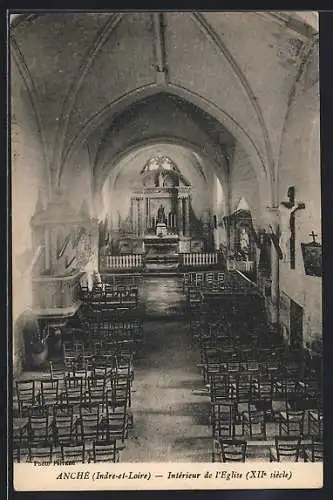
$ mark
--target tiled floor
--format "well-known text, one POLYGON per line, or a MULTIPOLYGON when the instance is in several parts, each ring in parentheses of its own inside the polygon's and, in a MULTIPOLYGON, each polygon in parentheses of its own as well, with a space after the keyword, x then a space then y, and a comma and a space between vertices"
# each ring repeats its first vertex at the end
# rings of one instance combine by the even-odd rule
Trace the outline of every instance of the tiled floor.
POLYGON ((150 319, 166 317, 177 317, 182 316, 185 302, 185 298, 183 292, 182 283, 180 278, 176 276, 167 276, 169 275, 156 276, 150 275, 152 276, 143 276, 139 289, 139 302, 143 314, 150 319))
POLYGON ((211 432, 208 426, 209 407, 207 397, 197 390, 201 385, 200 373, 196 365, 198 361, 197 352, 192 348, 191 340, 183 322, 167 322, 155 321, 145 323, 145 333, 146 339, 144 356, 136 362, 134 390, 132 405, 134 420, 134 428, 131 432, 131 436, 121 457, 122 461, 138 462, 143 461, 203 462, 210 461, 211 449, 210 437, 211 432))

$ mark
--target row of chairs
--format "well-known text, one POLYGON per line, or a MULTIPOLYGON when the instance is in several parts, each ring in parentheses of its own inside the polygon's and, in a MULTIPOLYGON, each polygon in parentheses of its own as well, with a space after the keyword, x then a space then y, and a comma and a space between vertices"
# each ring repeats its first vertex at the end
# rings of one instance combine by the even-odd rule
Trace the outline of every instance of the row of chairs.
POLYGON ((115 286, 107 284, 98 285, 96 285, 91 291, 87 288, 82 287, 81 292, 82 299, 93 308, 101 309, 114 309, 121 308, 130 309, 137 308, 138 304, 138 288, 133 286, 115 286))
POLYGON ((225 273, 220 271, 203 271, 201 272, 189 272, 183 274, 183 287, 184 291, 188 289, 188 287, 194 287, 199 286, 204 284, 208 285, 217 283, 218 284, 223 284, 225 279, 225 273))
MULTIPOLYGON (((133 419, 130 410, 130 388, 129 379, 114 380, 107 372, 101 372, 93 378, 85 378, 68 376, 64 378, 64 388, 59 393, 59 380, 49 381, 41 380, 39 383, 41 388, 40 393, 33 391, 34 397, 30 399, 26 397, 24 402, 26 411, 21 411, 18 418, 14 419, 14 446, 18 455, 21 450, 29 450, 27 455, 31 457, 31 448, 42 449, 53 447, 53 449, 68 446, 73 451, 76 445, 80 446, 84 445, 87 450, 91 449, 92 442, 102 445, 115 441, 123 443, 128 436, 128 430, 133 424, 133 419)), ((113 449, 119 449, 118 444, 114 444, 113 449)), ((27 386, 29 381, 25 381, 27 386)))
MULTIPOLYGON (((314 449, 322 447, 323 424, 321 379, 318 374, 304 369, 301 358, 288 350, 283 344, 278 329, 270 326, 267 322, 262 297, 256 295, 254 287, 237 273, 227 272, 219 292, 217 285, 211 283, 207 286, 202 278, 196 286, 188 285, 186 289, 188 301, 189 325, 194 343, 198 346, 200 353, 200 368, 209 400, 209 425, 212 429, 213 449, 213 460, 227 461, 227 451, 233 451, 233 445, 238 444, 238 459, 245 460, 247 445, 249 450, 259 442, 260 453, 268 453, 270 461, 279 461, 283 459, 283 451, 289 456, 289 460, 298 461, 302 449, 302 457, 308 461, 317 458, 314 449), (238 298, 242 293, 242 301, 238 298)), ((230 461, 234 459, 231 452, 230 461)))
POLYGON ((126 341, 122 341, 114 342, 104 338, 96 338, 93 344, 89 340, 89 343, 82 342, 70 343, 65 342, 63 345, 63 362, 66 369, 70 369, 75 366, 90 369, 94 366, 105 362, 108 366, 112 365, 114 369, 114 372, 119 372, 119 370, 124 370, 128 366, 133 372, 133 365, 134 353, 132 349, 136 347, 133 343, 126 341))
POLYGON ((126 407, 125 395, 120 399, 118 394, 116 400, 112 393, 109 400, 109 393, 103 406, 102 404, 94 403, 79 404, 79 405, 64 403, 65 404, 58 403, 51 407, 35 406, 29 408, 27 418, 19 418, 14 420, 14 439, 21 445, 28 444, 41 445, 49 441, 53 442, 56 446, 64 443, 82 440, 83 441, 90 441, 104 439, 117 438, 124 442, 128 435, 129 421, 129 416, 126 407))
MULTIPOLYGON (((274 436, 274 446, 268 446, 269 462, 298 462, 303 459, 306 462, 314 462, 323 461, 323 443, 321 439, 313 436, 308 443, 302 443, 301 437, 274 436)), ((213 439, 212 462, 245 462, 247 459, 248 441, 241 439, 213 439)))
POLYGON ((115 463, 120 461, 120 451, 125 448, 115 439, 109 440, 97 440, 92 442, 92 446, 88 450, 84 441, 77 441, 69 442, 65 444, 61 444, 58 450, 52 442, 46 442, 39 446, 31 444, 25 449, 21 445, 14 443, 13 450, 13 460, 18 463, 22 461, 47 465, 49 464, 70 465, 78 463, 95 463, 102 462, 115 463))
POLYGON ((227 290, 230 292, 248 291, 250 292, 255 290, 254 286, 251 282, 247 280, 236 271, 225 272, 203 271, 201 272, 194 272, 184 273, 183 278, 183 289, 185 293, 190 289, 194 290, 197 289, 209 290, 213 289, 220 290, 227 290))
POLYGON ((118 361, 115 367, 114 362, 114 356, 110 360, 102 358, 99 364, 95 364, 89 369, 82 369, 78 368, 74 365, 68 369, 54 369, 52 361, 50 364, 50 375, 40 380, 26 380, 16 381, 16 388, 15 400, 18 412, 21 414, 30 406, 40 402, 43 405, 53 405, 59 402, 65 402, 75 401, 77 405, 88 401, 92 402, 99 399, 103 402, 106 390, 121 387, 128 392, 129 404, 131 404, 131 389, 134 378, 134 366, 131 358, 118 361))

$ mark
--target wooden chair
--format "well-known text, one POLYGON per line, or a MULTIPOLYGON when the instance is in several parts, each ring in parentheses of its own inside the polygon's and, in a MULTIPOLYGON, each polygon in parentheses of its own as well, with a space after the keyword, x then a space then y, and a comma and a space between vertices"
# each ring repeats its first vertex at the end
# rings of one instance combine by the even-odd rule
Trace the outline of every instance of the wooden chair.
POLYGON ((80 406, 79 413, 78 428, 79 426, 80 437, 79 439, 85 442, 90 441, 98 440, 99 438, 100 426, 102 413, 100 405, 93 405, 86 404, 80 406))
POLYGON ((59 390, 59 380, 57 379, 53 379, 49 380, 42 380, 40 384, 41 386, 41 402, 42 406, 46 407, 53 406, 59 403, 59 399, 60 395, 59 390))
POLYGON ((18 404, 19 413, 22 417, 24 413, 26 413, 28 408, 33 405, 38 401, 39 393, 36 387, 35 380, 24 380, 20 381, 16 381, 16 392, 18 404))
POLYGON ((59 386, 61 386, 64 382, 64 375, 65 375, 63 366, 59 367, 56 367, 53 361, 49 361, 49 371, 50 379, 51 381, 55 381, 58 380, 59 382, 59 386))
POLYGON ((243 440, 235 439, 220 439, 218 440, 214 440, 213 447, 213 462, 246 462, 246 457, 247 441, 243 440))
POLYGON ((278 412, 277 416, 279 425, 279 435, 281 436, 284 434, 288 436, 295 434, 303 436, 304 432, 304 428, 305 412, 304 410, 291 410, 287 408, 285 412, 278 412))
POLYGON ((62 396, 62 401, 68 405, 80 405, 85 403, 86 395, 87 380, 86 376, 81 377, 71 376, 67 376, 65 379, 65 390, 62 396))
POLYGON ((62 404, 53 407, 53 419, 52 423, 53 439, 56 444, 59 445, 71 442, 76 439, 77 435, 77 417, 74 416, 74 408, 72 405, 62 404))
POLYGON ((299 385, 297 379, 293 377, 283 376, 273 377, 272 384, 273 395, 277 399, 283 399, 286 401, 293 399, 299 394, 298 389, 299 385))
POLYGON ((252 380, 251 375, 245 374, 247 375, 239 374, 238 374, 236 378, 235 389, 235 396, 237 403, 246 403, 252 400, 252 380))
POLYGON ((107 407, 114 412, 118 410, 125 411, 125 413, 130 406, 130 391, 131 393, 130 380, 126 379, 121 381, 117 380, 113 380, 112 389, 107 391, 106 400, 107 407))
POLYGON ((275 447, 270 447, 269 451, 270 455, 270 462, 283 462, 281 461, 297 462, 299 461, 301 445, 301 436, 289 437, 291 436, 275 436, 275 447))
POLYGON ((266 423, 265 412, 262 410, 257 410, 253 404, 249 403, 247 411, 242 413, 241 417, 242 423, 242 431, 243 435, 248 432, 251 440, 255 435, 256 439, 258 436, 265 440, 266 440, 267 436, 266 429, 266 423), (259 433, 254 431, 259 427, 259 433))
POLYGON ((85 463, 86 459, 85 443, 83 442, 73 441, 75 442, 70 442, 66 444, 61 444, 61 457, 62 461, 66 462, 77 463, 85 463))
POLYGON ((235 401, 226 399, 224 401, 222 400, 216 401, 211 403, 211 417, 212 433, 213 437, 226 437, 233 438, 235 434, 235 430, 237 411, 237 407, 235 401))
POLYGON ((92 450, 90 450, 89 457, 89 462, 95 462, 93 463, 102 462, 107 462, 114 463, 119 462, 119 446, 117 446, 117 442, 118 441, 115 439, 110 440, 93 441, 92 450))
POLYGON ((87 402, 90 406, 94 406, 99 405, 103 409, 105 405, 106 393, 106 379, 98 378, 99 379, 93 378, 89 379, 88 383, 87 402))
POLYGON ((30 407, 28 411, 27 434, 28 432, 28 442, 34 444, 39 443, 43 443, 48 442, 49 438, 50 430, 50 423, 48 409, 40 406, 30 407))
POLYGON ((12 458, 14 463, 20 463, 21 461, 21 446, 20 442, 19 442, 14 439, 13 438, 12 449, 12 458))
POLYGON ((318 437, 312 436, 311 443, 308 447, 308 445, 304 445, 303 450, 304 462, 322 462, 324 458, 323 455, 323 442, 321 437, 319 435, 318 437))
POLYGON ((117 394, 113 388, 112 390, 107 392, 106 403, 106 414, 102 418, 100 427, 103 438, 112 439, 114 435, 121 436, 122 443, 127 438, 129 425, 129 416, 127 404, 127 395, 121 390, 120 394, 117 394))
POLYGON ((52 464, 53 454, 53 446, 51 442, 46 442, 44 443, 40 443, 40 446, 35 446, 29 443, 28 451, 27 462, 37 462, 47 464, 52 464))
POLYGON ((319 409, 310 410, 308 413, 308 434, 311 436, 322 436, 323 434, 323 422, 324 420, 323 413, 322 409, 318 408, 319 409))
POLYGON ((13 431, 13 443, 16 443, 21 449, 28 441, 28 418, 26 417, 16 417, 12 419, 13 431))

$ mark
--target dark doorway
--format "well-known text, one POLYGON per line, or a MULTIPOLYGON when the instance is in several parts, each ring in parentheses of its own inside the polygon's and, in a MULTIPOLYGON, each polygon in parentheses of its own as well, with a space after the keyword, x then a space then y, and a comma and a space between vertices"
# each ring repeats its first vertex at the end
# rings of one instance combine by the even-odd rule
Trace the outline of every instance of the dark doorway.
POLYGON ((293 350, 302 350, 303 330, 303 308, 298 304, 291 299, 290 302, 290 345, 293 350))

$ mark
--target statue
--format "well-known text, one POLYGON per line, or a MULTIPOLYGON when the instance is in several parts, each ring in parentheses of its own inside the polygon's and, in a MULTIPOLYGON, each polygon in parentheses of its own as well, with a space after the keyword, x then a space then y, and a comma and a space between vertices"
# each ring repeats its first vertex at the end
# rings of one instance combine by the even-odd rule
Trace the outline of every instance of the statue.
POLYGON ((157 222, 160 223, 165 223, 165 211, 163 205, 161 204, 158 209, 157 214, 157 222))
POLYGON ((164 176, 162 172, 161 170, 158 176, 158 187, 163 187, 164 183, 164 176))
POLYGON ((240 237, 240 249, 242 254, 246 259, 248 256, 250 243, 249 236, 246 230, 247 229, 243 227, 241 230, 240 237))

